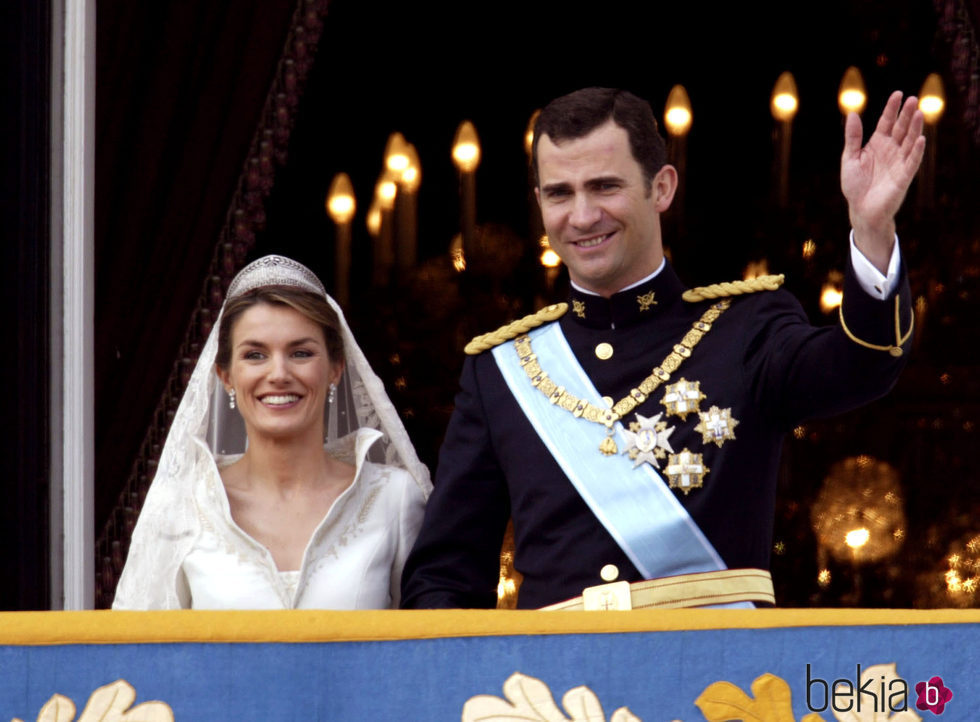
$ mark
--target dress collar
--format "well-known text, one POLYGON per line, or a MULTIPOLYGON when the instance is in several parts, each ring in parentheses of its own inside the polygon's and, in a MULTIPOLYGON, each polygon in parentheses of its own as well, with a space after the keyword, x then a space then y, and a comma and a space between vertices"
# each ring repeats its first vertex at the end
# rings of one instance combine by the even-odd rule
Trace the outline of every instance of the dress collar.
POLYGON ((653 277, 637 285, 616 293, 606 298, 572 287, 569 296, 570 311, 567 316, 576 322, 591 328, 622 328, 650 319, 670 306, 683 292, 685 288, 670 264, 666 263, 653 277))

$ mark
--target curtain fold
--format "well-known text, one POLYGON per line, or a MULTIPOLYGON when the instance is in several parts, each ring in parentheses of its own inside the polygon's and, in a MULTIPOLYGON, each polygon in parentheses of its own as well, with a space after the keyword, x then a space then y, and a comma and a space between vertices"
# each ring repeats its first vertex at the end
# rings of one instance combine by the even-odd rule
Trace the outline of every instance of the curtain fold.
POLYGON ((132 3, 119 0, 99 0, 97 14, 95 397, 96 401, 96 530, 102 529, 127 478, 171 372, 199 297, 235 192, 296 10, 296 0, 228 0, 199 3, 132 3))

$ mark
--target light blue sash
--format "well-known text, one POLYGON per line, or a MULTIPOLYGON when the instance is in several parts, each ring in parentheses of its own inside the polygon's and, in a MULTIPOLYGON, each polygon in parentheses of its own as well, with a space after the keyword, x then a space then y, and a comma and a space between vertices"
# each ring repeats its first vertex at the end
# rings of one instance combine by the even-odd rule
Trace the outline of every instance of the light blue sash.
MULTIPOLYGON (((512 342, 494 347, 493 354, 506 382, 546 447, 593 512, 646 579, 683 574, 727 569, 717 552, 653 467, 645 463, 636 468, 626 455, 604 456, 598 448, 606 433, 606 426, 575 417, 568 411, 550 403, 548 397, 532 385, 520 362, 512 342)), ((603 408, 605 404, 573 354, 557 323, 551 323, 530 332, 534 351, 542 368, 556 384, 566 387, 571 393, 603 408)), ((624 440, 621 424, 616 423, 617 443, 622 447, 624 440)))

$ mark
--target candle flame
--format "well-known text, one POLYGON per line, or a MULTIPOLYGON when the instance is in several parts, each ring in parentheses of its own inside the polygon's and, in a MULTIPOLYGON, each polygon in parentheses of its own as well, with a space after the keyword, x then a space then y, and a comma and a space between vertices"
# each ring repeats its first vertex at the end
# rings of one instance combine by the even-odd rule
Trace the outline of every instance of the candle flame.
POLYGON ((825 313, 829 313, 841 305, 843 296, 842 288, 843 280, 843 275, 838 271, 831 271, 828 276, 821 289, 820 302, 821 310, 825 313))
POLYGON ((841 305, 843 295, 841 291, 826 283, 822 290, 820 301, 821 308, 826 314, 841 305))
POLYGON ((403 135, 399 132, 392 132, 387 141, 384 155, 386 168, 396 175, 401 173, 409 166, 410 162, 407 152, 407 143, 403 135))
POLYGON ((397 187, 394 181, 388 178, 383 178, 376 184, 375 195, 381 209, 386 210, 391 210, 394 206, 395 199, 397 192, 397 187))
POLYGON ((532 152, 534 136, 534 129, 537 119, 540 114, 540 109, 536 109, 532 114, 528 122, 525 134, 524 142, 526 155, 530 156, 532 152))
POLYGON ((381 208, 376 202, 371 205, 366 218, 366 226, 368 231, 371 236, 376 238, 380 234, 381 226, 381 208))
POLYGON ((787 70, 781 74, 774 85, 771 100, 771 113, 776 120, 787 122, 792 120, 798 108, 798 94, 794 78, 787 70))
POLYGON ((851 112, 861 113, 865 107, 867 99, 864 82, 860 72, 856 67, 852 66, 845 71, 839 87, 839 107, 842 113, 846 115, 851 112))
POLYGON ((798 106, 798 100, 793 96, 786 93, 782 93, 774 97, 773 102, 774 106, 785 115, 791 116, 796 110, 798 106))
POLYGON ((927 124, 935 124, 943 113, 945 105, 945 94, 941 77, 935 73, 931 73, 925 80, 919 94, 919 109, 923 112, 924 120, 927 124))
POLYGON ((675 85, 669 93, 665 110, 665 123, 670 134, 676 136, 683 136, 689 131, 692 121, 692 110, 690 100, 686 90, 682 85, 675 85))
POLYGON ((356 202, 351 181, 346 173, 338 173, 331 183, 328 193, 326 204, 327 211, 334 223, 341 225, 351 221, 356 211, 356 202))
POLYGON ((481 154, 479 140, 475 128, 471 122, 467 120, 461 123, 457 130, 452 151, 452 156, 458 169, 463 172, 474 172, 479 164, 481 154))
POLYGON ((547 268, 553 268, 557 267, 561 264, 561 260, 557 253, 549 247, 540 254, 540 263, 547 268))
POLYGON ((851 530, 845 536, 845 543, 854 550, 859 549, 868 543, 870 539, 870 533, 868 529, 862 527, 862 528, 851 530))

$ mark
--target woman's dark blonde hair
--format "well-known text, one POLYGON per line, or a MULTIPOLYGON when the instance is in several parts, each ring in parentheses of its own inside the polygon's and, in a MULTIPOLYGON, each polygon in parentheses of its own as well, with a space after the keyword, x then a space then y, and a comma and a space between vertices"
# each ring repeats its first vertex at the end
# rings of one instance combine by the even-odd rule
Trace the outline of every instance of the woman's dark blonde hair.
POLYGON ((248 292, 227 301, 224 308, 218 334, 218 346, 215 362, 220 369, 228 370, 231 358, 231 339, 234 325, 245 311, 254 306, 261 304, 291 308, 321 327, 323 331, 327 353, 332 363, 343 362, 345 357, 339 319, 335 311, 323 297, 309 291, 289 286, 265 286, 248 292))

